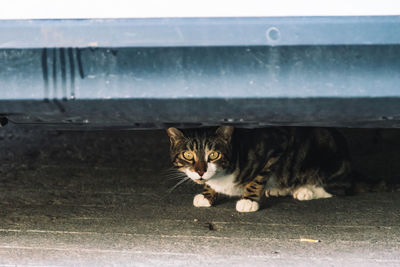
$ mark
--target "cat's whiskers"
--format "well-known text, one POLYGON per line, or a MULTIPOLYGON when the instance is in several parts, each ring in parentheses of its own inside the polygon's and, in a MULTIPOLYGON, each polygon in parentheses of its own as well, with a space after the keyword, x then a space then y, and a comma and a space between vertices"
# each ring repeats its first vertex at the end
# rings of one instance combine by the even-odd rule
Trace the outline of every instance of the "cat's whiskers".
POLYGON ((175 179, 181 179, 187 176, 175 168, 170 168, 161 172, 162 176, 170 180, 175 179))
POLYGON ((174 190, 182 184, 189 180, 190 180, 190 178, 186 176, 187 177, 185 177, 171 188, 171 189, 168 190, 168 193, 172 193, 173 189, 174 190))
POLYGON ((178 176, 165 177, 169 180, 180 180, 188 177, 185 175, 176 175, 178 176))

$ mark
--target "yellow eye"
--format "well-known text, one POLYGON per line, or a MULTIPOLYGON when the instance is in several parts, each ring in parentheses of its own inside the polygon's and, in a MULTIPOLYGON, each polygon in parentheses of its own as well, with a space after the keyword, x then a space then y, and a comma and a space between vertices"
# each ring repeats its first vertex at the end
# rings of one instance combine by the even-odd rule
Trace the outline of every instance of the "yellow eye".
POLYGON ((220 153, 218 152, 211 152, 208 157, 210 161, 211 160, 215 160, 219 158, 220 158, 220 153))
POLYGON ((185 151, 184 153, 183 151, 183 157, 187 160, 192 160, 194 157, 193 153, 189 151, 185 151))

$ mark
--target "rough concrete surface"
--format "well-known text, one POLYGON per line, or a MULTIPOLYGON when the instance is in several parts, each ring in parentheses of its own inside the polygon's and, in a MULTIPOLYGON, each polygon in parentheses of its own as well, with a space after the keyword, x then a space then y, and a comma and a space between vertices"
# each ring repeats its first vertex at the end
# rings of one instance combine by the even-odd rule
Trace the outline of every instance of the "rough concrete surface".
POLYGON ((296 201, 290 198, 270 198, 261 211, 249 214, 241 214, 235 211, 235 199, 224 198, 215 208, 196 208, 192 206, 192 197, 202 188, 191 183, 184 184, 171 193, 166 192, 180 180, 167 178, 163 171, 170 167, 168 156, 168 139, 162 130, 144 131, 63 132, 21 128, 9 125, 0 130, 0 155, 0 266, 284 266, 400 266, 400 192, 393 185, 399 178, 400 131, 391 130, 346 130, 354 159, 355 169, 369 182, 385 181, 375 192, 304 202, 296 201), (300 242, 300 238, 318 239, 319 243, 300 242))

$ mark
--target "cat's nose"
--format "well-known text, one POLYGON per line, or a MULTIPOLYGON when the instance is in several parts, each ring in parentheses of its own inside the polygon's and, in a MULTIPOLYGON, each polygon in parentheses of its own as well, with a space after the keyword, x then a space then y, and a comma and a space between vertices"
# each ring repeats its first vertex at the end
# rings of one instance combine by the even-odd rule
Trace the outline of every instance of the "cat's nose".
POLYGON ((197 170, 197 172, 201 178, 203 176, 205 172, 202 170, 197 170))

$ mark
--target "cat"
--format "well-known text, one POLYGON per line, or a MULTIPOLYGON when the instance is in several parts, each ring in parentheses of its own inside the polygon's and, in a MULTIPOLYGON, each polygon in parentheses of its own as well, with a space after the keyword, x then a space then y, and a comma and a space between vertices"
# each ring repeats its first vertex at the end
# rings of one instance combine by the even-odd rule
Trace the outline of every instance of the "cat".
POLYGON ((241 197, 236 204, 236 210, 240 212, 253 212, 259 210, 263 197, 292 195, 296 200, 307 200, 332 197, 333 195, 327 192, 329 188, 333 189, 338 185, 348 185, 347 181, 350 171, 350 162, 346 142, 343 136, 337 130, 325 128, 297 127, 275 127, 251 129, 234 128, 233 126, 222 126, 214 128, 204 128, 180 130, 176 128, 167 128, 171 143, 170 150, 171 161, 178 171, 182 172, 195 182, 204 185, 204 191, 194 197, 193 204, 197 207, 209 207, 216 203, 218 194, 241 197))

